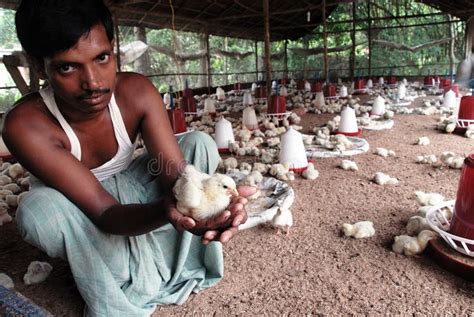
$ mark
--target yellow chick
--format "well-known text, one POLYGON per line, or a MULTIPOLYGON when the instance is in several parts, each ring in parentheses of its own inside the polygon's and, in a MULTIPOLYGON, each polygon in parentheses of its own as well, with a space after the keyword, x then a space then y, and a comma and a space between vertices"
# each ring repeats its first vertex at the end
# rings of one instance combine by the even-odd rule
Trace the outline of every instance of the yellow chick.
POLYGON ((217 173, 211 176, 207 174, 197 171, 193 165, 187 165, 184 171, 177 181, 173 188, 173 192, 177 201, 177 208, 180 212, 197 220, 201 220, 213 217, 227 209, 232 197, 239 195, 236 188, 236 184, 231 177, 217 173))

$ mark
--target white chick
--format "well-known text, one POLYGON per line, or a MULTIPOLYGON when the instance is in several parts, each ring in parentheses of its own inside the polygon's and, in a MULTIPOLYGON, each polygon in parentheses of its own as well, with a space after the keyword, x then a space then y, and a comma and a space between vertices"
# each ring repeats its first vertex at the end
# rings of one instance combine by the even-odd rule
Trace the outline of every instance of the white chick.
POLYGON ((252 171, 257 171, 261 173, 262 175, 267 173, 269 169, 267 165, 264 164, 259 162, 256 162, 253 164, 252 171))
POLYGON ((257 171, 253 171, 248 175, 246 176, 242 183, 245 185, 254 186, 256 186, 263 181, 263 177, 261 173, 257 171))
POLYGON ((395 152, 393 150, 389 150, 384 148, 376 148, 375 154, 384 157, 395 156, 395 152))
POLYGON ((418 138, 418 139, 416 144, 420 145, 425 146, 430 144, 430 141, 428 137, 422 137, 418 138))
POLYGON ((441 203, 444 201, 444 197, 441 194, 437 193, 425 193, 421 191, 415 191, 416 199, 418 203, 422 206, 433 206, 441 203))
POLYGON ((48 262, 33 261, 29 265, 26 273, 23 278, 25 284, 28 285, 40 283, 44 281, 49 275, 53 268, 48 262))
POLYGON ((12 217, 8 214, 8 207, 9 207, 7 203, 3 201, 0 201, 0 226, 4 224, 12 221, 12 217))
POLYGON ((228 176, 217 173, 211 176, 207 174, 197 171, 193 165, 187 165, 184 171, 178 179, 173 188, 173 192, 177 201, 177 208, 180 212, 197 220, 209 218, 218 214, 226 209, 230 202, 231 196, 238 196, 238 194, 234 180, 228 176))
POLYGON ((18 178, 23 176, 25 172, 25 171, 22 166, 18 163, 15 163, 8 168, 8 175, 13 179, 18 179, 18 178))
POLYGON ((396 253, 400 254, 404 254, 407 256, 413 256, 422 253, 425 249, 427 245, 428 241, 435 237, 435 232, 428 230, 422 230, 416 237, 412 237, 407 235, 396 236, 394 239, 394 242, 392 246, 392 250, 396 253))
POLYGON ((241 141, 248 142, 250 139, 252 135, 252 132, 246 128, 243 128, 243 129, 239 131, 238 136, 240 137, 241 141))
POLYGON ((226 171, 237 168, 238 164, 238 162, 234 157, 230 157, 224 160, 223 161, 223 166, 226 171))
POLYGON ((252 170, 252 165, 250 165, 250 164, 246 162, 242 162, 239 167, 240 171, 241 171, 247 174, 252 170))
POLYGON ((275 137, 267 139, 267 141, 266 141, 269 147, 274 147, 280 144, 280 138, 278 137, 275 137))
POLYGON ((308 163, 307 169, 302 172, 302 176, 306 179, 311 180, 313 180, 319 177, 319 171, 315 169, 313 163, 308 163))
POLYGON ((357 166, 356 162, 349 160, 342 160, 339 166, 343 169, 346 170, 351 170, 356 171, 358 170, 358 166, 357 166))
POLYGON ((345 236, 349 237, 353 237, 357 239, 364 238, 372 237, 375 233, 375 230, 371 221, 362 221, 352 224, 344 223, 342 226, 342 230, 345 236))
POLYGON ((408 235, 412 236, 413 235, 418 235, 421 231, 426 230, 430 230, 430 227, 427 221, 424 217, 418 216, 412 216, 408 221, 406 228, 408 235))
POLYGON ((292 214, 290 209, 279 207, 276 214, 275 215, 272 220, 272 225, 277 228, 277 233, 279 233, 280 229, 284 230, 287 235, 289 234, 289 230, 293 225, 293 219, 292 214))
POLYGON ((384 114, 384 119, 388 120, 393 118, 394 116, 394 112, 389 110, 387 110, 384 114))
POLYGON ((12 279, 6 274, 4 273, 0 273, 0 285, 4 287, 9 289, 13 289, 14 287, 14 283, 12 279))
POLYGON ((465 136, 468 138, 474 138, 474 125, 472 124, 468 126, 465 132, 465 136))
POLYGON ((388 175, 381 172, 377 172, 373 178, 374 182, 380 185, 386 185, 386 184, 390 185, 394 185, 398 184, 398 180, 397 178, 393 178, 388 175))

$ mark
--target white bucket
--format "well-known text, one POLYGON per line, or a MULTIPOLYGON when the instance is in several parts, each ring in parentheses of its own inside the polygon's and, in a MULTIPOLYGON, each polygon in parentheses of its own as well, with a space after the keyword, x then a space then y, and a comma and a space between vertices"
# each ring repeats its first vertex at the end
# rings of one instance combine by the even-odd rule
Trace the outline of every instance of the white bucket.
POLYGON ((224 118, 222 118, 216 123, 215 128, 215 141, 220 152, 221 151, 227 151, 229 148, 229 142, 235 142, 235 140, 233 132, 232 125, 229 121, 224 118))
POLYGON ((288 163, 291 169, 297 170, 306 168, 308 164, 306 153, 301 133, 290 127, 287 132, 286 132, 281 136, 281 140, 279 158, 280 163, 283 164, 288 163))
POLYGON ((358 127, 355 112, 351 107, 346 107, 341 113, 341 119, 339 125, 338 132, 347 133, 357 133, 358 131, 358 127))

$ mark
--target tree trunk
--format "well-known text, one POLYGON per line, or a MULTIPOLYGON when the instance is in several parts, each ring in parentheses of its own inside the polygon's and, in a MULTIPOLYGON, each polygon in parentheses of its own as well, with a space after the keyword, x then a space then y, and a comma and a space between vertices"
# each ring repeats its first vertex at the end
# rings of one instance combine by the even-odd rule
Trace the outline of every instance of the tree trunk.
MULTIPOLYGON (((308 69, 307 65, 308 55, 305 55, 304 57, 303 74, 303 78, 304 80, 308 79, 308 69)), ((305 36, 303 39, 303 43, 304 49, 309 49, 309 42, 308 37, 305 36)))
POLYGON ((450 14, 448 14, 447 17, 448 21, 450 21, 449 25, 448 23, 449 31, 449 35, 450 39, 449 46, 449 50, 450 76, 451 81, 455 80, 454 79, 454 44, 455 46, 454 40, 455 42, 454 35, 453 26, 451 22, 452 20, 452 18, 450 14))
MULTIPOLYGON (((148 75, 151 73, 150 68, 150 60, 148 50, 138 58, 134 63, 134 70, 139 73, 144 75, 148 75)), ((146 28, 143 26, 133 27, 134 36, 136 40, 143 42, 147 44, 146 28)))
MULTIPOLYGON (((178 76, 177 74, 176 76, 177 86, 175 90, 176 91, 180 90, 184 90, 185 86, 185 81, 186 79, 184 75, 178 75, 180 74, 185 73, 185 62, 174 57, 174 61, 176 65, 178 76)), ((173 31, 172 36, 174 52, 181 52, 182 50, 181 44, 176 32, 177 31, 173 31)))

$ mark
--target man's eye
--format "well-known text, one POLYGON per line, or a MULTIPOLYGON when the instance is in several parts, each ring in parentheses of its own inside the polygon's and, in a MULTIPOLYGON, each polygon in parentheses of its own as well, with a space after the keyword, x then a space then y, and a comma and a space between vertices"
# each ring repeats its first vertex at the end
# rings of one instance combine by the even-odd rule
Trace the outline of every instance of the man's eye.
POLYGON ((70 65, 63 65, 58 68, 61 73, 69 73, 73 71, 75 69, 70 65))
POLYGON ((107 54, 101 54, 103 55, 99 55, 97 58, 98 61, 101 62, 107 62, 109 60, 110 56, 107 54))

